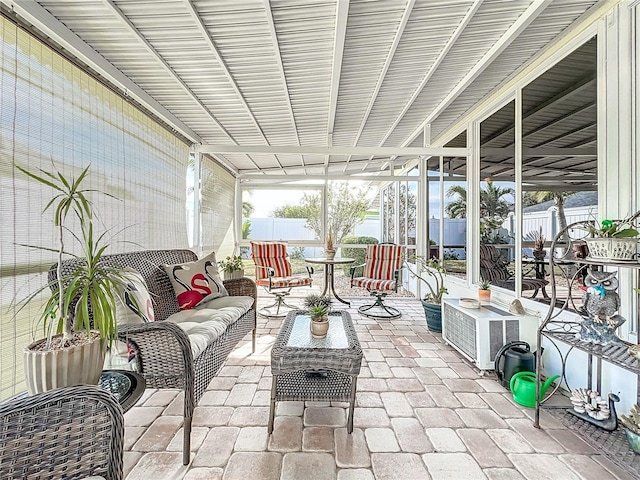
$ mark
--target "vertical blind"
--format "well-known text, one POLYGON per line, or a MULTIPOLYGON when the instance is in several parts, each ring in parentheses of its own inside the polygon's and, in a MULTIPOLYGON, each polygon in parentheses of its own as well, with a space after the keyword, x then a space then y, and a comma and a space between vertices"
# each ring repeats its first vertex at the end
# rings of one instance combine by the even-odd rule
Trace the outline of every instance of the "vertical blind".
MULTIPOLYGON (((14 167, 19 166, 32 172, 57 170, 69 177, 75 177, 90 163, 90 173, 85 186, 107 192, 119 200, 102 195, 92 196, 98 220, 110 240, 109 253, 130 250, 181 247, 187 246, 186 221, 186 171, 188 159, 188 146, 143 112, 5 17, 0 17, 0 393, 0 400, 24 390, 22 360, 22 350, 29 343, 43 336, 42 328, 34 323, 39 314, 35 304, 19 311, 17 302, 44 285, 45 272, 56 259, 55 253, 26 247, 21 244, 56 248, 53 212, 41 213, 53 194, 53 190, 30 179, 14 167)), ((80 254, 79 248, 67 238, 67 249, 80 254)))
POLYGON ((205 252, 215 250, 218 261, 232 254, 234 249, 234 232, 235 182, 234 177, 221 166, 204 156, 201 164, 201 193, 200 202, 201 239, 200 244, 205 252))

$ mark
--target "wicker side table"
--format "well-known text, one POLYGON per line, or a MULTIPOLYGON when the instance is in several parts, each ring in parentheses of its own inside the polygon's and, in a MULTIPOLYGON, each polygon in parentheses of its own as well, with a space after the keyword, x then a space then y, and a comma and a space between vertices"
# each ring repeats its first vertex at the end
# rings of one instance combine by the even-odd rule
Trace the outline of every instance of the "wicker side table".
POLYGON ((349 412, 347 426, 348 433, 352 433, 357 379, 361 367, 362 351, 349 312, 343 311, 330 313, 329 317, 330 325, 327 337, 320 339, 313 338, 310 333, 310 318, 306 311, 291 311, 287 316, 277 337, 271 353, 272 384, 268 432, 273 432, 276 401, 340 401, 349 402, 349 412))

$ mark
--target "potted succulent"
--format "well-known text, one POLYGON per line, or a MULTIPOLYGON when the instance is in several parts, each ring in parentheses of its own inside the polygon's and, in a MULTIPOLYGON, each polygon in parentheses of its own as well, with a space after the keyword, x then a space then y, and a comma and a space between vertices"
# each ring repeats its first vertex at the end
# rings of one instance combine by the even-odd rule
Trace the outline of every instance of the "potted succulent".
POLYGON ((242 257, 238 255, 234 255, 232 256, 228 256, 223 260, 219 261, 218 263, 223 272, 223 279, 226 280, 241 278, 244 276, 244 266, 242 257))
POLYGON ((54 213, 54 223, 57 229, 58 249, 28 245, 24 246, 57 252, 58 258, 55 279, 23 300, 19 310, 42 294, 49 292, 40 316, 40 322, 44 328, 45 338, 34 342, 24 349, 25 374, 28 390, 32 394, 68 385, 83 384, 97 384, 103 367, 106 347, 117 337, 116 305, 123 279, 117 270, 100 263, 101 257, 107 246, 105 242, 106 231, 100 235, 94 233, 92 205, 86 194, 96 191, 83 188, 82 184, 88 174, 89 166, 84 169, 76 179, 68 178, 56 171, 52 173, 40 169, 37 175, 17 166, 25 175, 52 188, 56 193, 46 206, 45 211, 52 209, 54 213), (70 274, 63 274, 61 264, 66 254, 65 239, 68 234, 81 244, 84 255, 82 266, 70 274), (80 229, 78 233, 69 231, 65 224, 69 213, 77 219, 80 229))
POLYGON ((639 233, 637 226, 638 219, 640 216, 640 211, 633 215, 620 220, 610 220, 606 219, 601 222, 594 221, 587 224, 587 228, 592 237, 585 239, 589 252, 589 258, 597 260, 629 261, 634 259, 635 254, 638 241, 637 237, 639 233))
POLYGON ((434 332, 442 332, 442 318, 441 305, 443 296, 448 292, 444 284, 444 275, 446 275, 446 269, 440 260, 435 258, 426 259, 424 256, 413 256, 411 259, 415 261, 415 267, 411 268, 411 263, 406 262, 407 268, 411 275, 426 284, 428 291, 421 301, 424 309, 428 328, 434 332))
POLYGON ((331 298, 324 296, 315 294, 311 294, 304 298, 304 306, 308 309, 311 320, 310 325, 311 333, 314 338, 324 338, 327 334, 329 326, 329 321, 328 314, 330 310, 331 302, 331 298))
POLYGON ((491 293, 490 286, 492 285, 487 281, 482 281, 479 287, 478 292, 478 298, 480 302, 489 303, 490 303, 491 293))
POLYGON ((625 428, 625 433, 632 449, 635 453, 640 454, 640 408, 637 403, 632 406, 629 416, 622 414, 620 418, 622 424, 625 428))

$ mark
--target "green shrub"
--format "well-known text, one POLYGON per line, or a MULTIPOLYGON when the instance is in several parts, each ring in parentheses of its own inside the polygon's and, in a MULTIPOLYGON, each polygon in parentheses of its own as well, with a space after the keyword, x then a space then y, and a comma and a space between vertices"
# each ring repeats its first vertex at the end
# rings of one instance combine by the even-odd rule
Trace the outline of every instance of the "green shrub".
MULTIPOLYGON (((344 266, 343 269, 345 275, 349 276, 350 267, 364 264, 366 249, 363 247, 342 247, 341 254, 342 257, 354 258, 355 260, 353 264, 344 266)), ((341 242, 343 244, 379 244, 378 238, 365 236, 352 236, 343 238, 341 242)))

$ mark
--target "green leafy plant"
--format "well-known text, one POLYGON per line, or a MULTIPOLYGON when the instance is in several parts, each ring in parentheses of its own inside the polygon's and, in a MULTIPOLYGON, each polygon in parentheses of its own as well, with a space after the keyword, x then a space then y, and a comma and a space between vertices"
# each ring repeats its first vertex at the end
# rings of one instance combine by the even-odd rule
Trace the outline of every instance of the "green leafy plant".
POLYGON ((441 304, 443 296, 449 292, 444 285, 444 275, 446 275, 446 269, 440 260, 435 258, 428 259, 423 256, 411 256, 410 262, 406 262, 406 266, 411 275, 425 283, 429 290, 429 292, 425 294, 424 299, 427 303, 441 304), (411 262, 414 262, 413 268, 411 262))
POLYGON ((224 260, 219 261, 218 263, 220 267, 224 272, 229 274, 243 269, 243 261, 242 256, 238 255, 231 256, 227 256, 224 260))
POLYGON ((635 433, 640 435, 640 408, 638 404, 634 404, 631 408, 629 416, 622 414, 620 417, 623 426, 635 433))
POLYGON ((329 311, 329 307, 322 305, 318 304, 318 305, 311 306, 309 309, 309 313, 311 317, 312 320, 317 321, 324 317, 328 314, 329 311))
POLYGON ((331 304, 331 297, 324 296, 317 294, 310 294, 305 297, 304 302, 305 307, 309 309, 315 306, 319 306, 326 307, 329 311, 331 304))
MULTIPOLYGON (((92 206, 87 194, 98 191, 81 187, 88 174, 90 166, 86 167, 76 179, 69 179, 59 172, 49 172, 39 169, 40 174, 33 173, 16 165, 16 168, 29 177, 52 188, 56 193, 45 207, 44 212, 50 209, 54 209, 54 223, 57 229, 58 249, 20 244, 26 247, 58 252, 58 259, 55 281, 43 287, 25 299, 21 308, 47 290, 52 291, 43 308, 40 319, 44 326, 47 339, 46 348, 50 350, 54 333, 62 333, 61 347, 67 346, 73 337, 73 332, 84 328, 88 333, 91 329, 98 331, 102 340, 112 341, 117 336, 116 309, 116 297, 124 280, 118 269, 102 264, 101 259, 108 246, 106 240, 108 231, 96 236, 94 230, 92 206), (83 257, 68 253, 65 249, 65 231, 82 245, 83 257), (68 275, 63 275, 61 265, 65 255, 74 257, 81 260, 78 268, 68 275), (80 234, 71 232, 64 224, 70 214, 74 215, 80 223, 80 234)), ((106 193, 99 192, 110 197, 116 198, 106 193)))
POLYGON ((638 236, 639 232, 637 222, 640 216, 640 212, 638 212, 633 215, 619 220, 613 220, 605 219, 600 222, 596 220, 586 226, 590 234, 595 237, 624 238, 632 238, 638 236))
POLYGON ((486 281, 482 281, 479 288, 482 290, 490 290, 490 286, 491 286, 490 282, 486 281))

